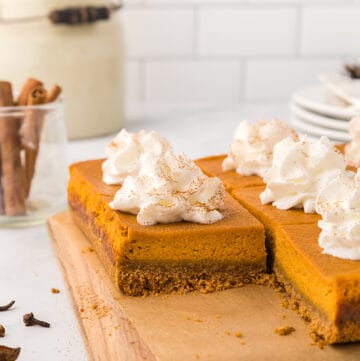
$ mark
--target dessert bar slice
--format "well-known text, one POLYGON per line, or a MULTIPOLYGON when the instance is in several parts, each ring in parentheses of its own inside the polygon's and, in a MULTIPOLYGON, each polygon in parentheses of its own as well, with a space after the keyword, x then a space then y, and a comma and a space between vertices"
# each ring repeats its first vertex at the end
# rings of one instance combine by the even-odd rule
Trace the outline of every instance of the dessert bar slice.
MULTIPOLYGON (((322 218, 316 214, 305 214, 302 209, 280 210, 270 205, 263 205, 259 197, 265 186, 242 187, 243 179, 238 183, 239 177, 247 178, 238 174, 226 180, 232 184, 232 196, 236 199, 246 208, 264 225, 266 234, 266 246, 268 254, 268 270, 275 272, 278 288, 293 308, 299 312, 303 318, 310 322, 310 329, 313 336, 323 340, 328 343, 338 343, 360 341, 360 262, 341 259, 323 254, 318 242, 320 230, 316 223, 322 218)), ((214 170, 214 162, 207 168, 206 162, 200 162, 205 173, 214 170)), ((221 171, 217 174, 221 179, 221 171)), ((218 165, 222 162, 218 159, 218 165)))
POLYGON ((274 270, 277 279, 284 288, 286 297, 292 307, 294 306, 303 318, 310 322, 310 330, 313 336, 323 339, 326 343, 340 343, 360 340, 360 262, 342 259, 324 254, 317 241, 320 231, 317 224, 301 225, 285 225, 276 232, 276 247, 274 265, 274 270))
POLYGON ((106 185, 102 182, 101 159, 74 164, 70 168, 70 179, 68 189, 69 204, 74 220, 87 236, 116 284, 123 293, 136 296, 149 294, 177 292, 182 293, 194 290, 211 291, 235 287, 250 283, 262 282, 266 267, 266 258, 264 228, 261 223, 236 201, 227 194, 224 207, 221 211, 224 216, 224 220, 208 225, 183 222, 150 226, 142 226, 137 223, 136 216, 112 210, 108 205, 119 187, 106 185))

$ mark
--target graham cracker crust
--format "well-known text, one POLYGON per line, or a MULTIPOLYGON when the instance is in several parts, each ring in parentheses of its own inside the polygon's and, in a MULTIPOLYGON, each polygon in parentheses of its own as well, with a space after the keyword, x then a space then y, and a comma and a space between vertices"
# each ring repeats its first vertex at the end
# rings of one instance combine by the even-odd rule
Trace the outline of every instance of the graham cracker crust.
POLYGON ((149 264, 133 263, 120 265, 117 283, 120 290, 125 294, 131 296, 140 296, 158 294, 166 294, 173 293, 182 294, 194 291, 206 293, 244 286, 251 284, 265 284, 269 282, 269 275, 266 274, 261 267, 246 267, 245 269, 241 265, 209 264, 192 264, 188 263, 166 264, 159 265, 153 264, 149 264))
POLYGON ((309 333, 313 340, 318 343, 335 344, 342 343, 357 342, 360 338, 360 320, 354 321, 350 320, 334 323, 328 320, 326 316, 316 307, 298 292, 293 285, 287 278, 285 274, 278 265, 274 267, 275 281, 270 285, 277 290, 282 300, 282 305, 295 311, 296 311, 303 320, 308 323, 309 329, 309 333))

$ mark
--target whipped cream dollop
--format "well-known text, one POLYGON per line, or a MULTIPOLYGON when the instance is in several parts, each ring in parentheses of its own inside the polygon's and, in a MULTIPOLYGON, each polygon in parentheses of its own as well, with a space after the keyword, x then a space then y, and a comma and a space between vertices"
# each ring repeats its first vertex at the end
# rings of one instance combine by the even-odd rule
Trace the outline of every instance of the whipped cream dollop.
POLYGON ((349 128, 348 128, 350 136, 351 136, 352 140, 350 143, 345 146, 345 158, 348 164, 354 167, 360 167, 360 116, 355 116, 357 117, 352 118, 350 122, 349 123, 349 128))
POLYGON ((264 120, 260 120, 252 124, 246 121, 241 122, 236 130, 234 140, 231 146, 230 152, 223 162, 222 167, 224 171, 235 169, 239 173, 245 175, 257 175, 264 177, 265 173, 272 164, 273 154, 273 149, 276 143, 289 136, 296 140, 299 138, 294 129, 284 122, 278 119, 274 119, 270 121, 264 120))
POLYGON ((167 151, 171 148, 169 142, 158 133, 154 131, 147 132, 143 130, 136 133, 130 133, 123 129, 116 136, 111 143, 107 146, 105 151, 107 159, 102 163, 103 177, 103 182, 107 184, 114 185, 123 183, 128 174, 134 176, 138 174, 141 168, 142 164, 162 156, 167 151))
POLYGON ((318 192, 324 184, 327 184, 337 170, 345 170, 346 164, 343 156, 335 149, 330 141, 325 137, 321 137, 317 142, 310 142, 306 136, 298 141, 294 141, 290 136, 274 146, 274 154, 272 166, 265 175, 264 180, 266 184, 266 190, 259 196, 263 204, 271 203, 276 207, 280 209, 303 208, 305 213, 315 213, 315 202, 318 192))
POLYGON ((219 179, 214 177, 210 178, 203 174, 199 167, 193 161, 182 155, 175 155, 172 151, 168 151, 163 156, 143 164, 137 176, 128 176, 110 204, 111 208, 138 215, 136 220, 142 225, 152 225, 158 223, 168 223, 185 221, 208 224, 216 222, 224 218, 219 210, 223 205, 225 197, 225 192, 223 184, 219 179))
POLYGON ((319 237, 319 245, 323 248, 323 252, 336 257, 354 260, 360 260, 360 171, 358 170, 357 174, 339 170, 335 176, 320 191, 316 200, 316 212, 320 214, 323 218, 317 223, 322 230, 319 237))

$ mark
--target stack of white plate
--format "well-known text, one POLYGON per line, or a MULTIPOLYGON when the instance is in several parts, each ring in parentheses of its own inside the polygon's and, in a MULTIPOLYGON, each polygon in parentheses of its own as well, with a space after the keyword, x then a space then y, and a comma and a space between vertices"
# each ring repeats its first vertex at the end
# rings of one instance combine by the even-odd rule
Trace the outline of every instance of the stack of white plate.
POLYGON ((291 120, 293 125, 300 133, 304 133, 314 137, 326 136, 334 141, 341 142, 346 142, 350 140, 348 129, 349 120, 355 116, 360 114, 360 110, 359 105, 350 104, 342 99, 336 98, 335 94, 330 94, 329 89, 321 85, 300 89, 293 94, 291 104, 291 120))

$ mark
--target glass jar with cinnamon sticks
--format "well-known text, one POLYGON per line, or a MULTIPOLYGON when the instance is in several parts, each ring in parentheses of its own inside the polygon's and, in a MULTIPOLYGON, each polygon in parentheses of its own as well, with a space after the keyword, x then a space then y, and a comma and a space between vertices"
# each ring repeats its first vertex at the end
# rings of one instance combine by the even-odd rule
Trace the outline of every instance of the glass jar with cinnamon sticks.
POLYGON ((34 74, 46 82, 57 81, 66 89, 66 100, 65 119, 69 139, 79 139, 108 134, 119 131, 124 124, 125 102, 125 36, 121 6, 123 0, 0 0, 0 64, 1 74, 11 74, 14 85, 19 86, 24 79, 24 74, 34 74))
POLYGON ((49 215, 65 207, 66 171, 66 135, 64 119, 64 107, 62 102, 58 100, 61 89, 57 84, 47 90, 42 82, 36 79, 28 78, 17 97, 14 96, 11 83, 4 81, 0 81, 0 225, 13 226, 29 225, 43 222, 49 215))

